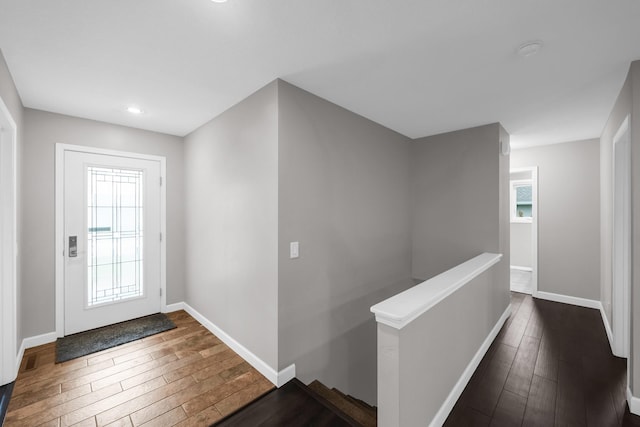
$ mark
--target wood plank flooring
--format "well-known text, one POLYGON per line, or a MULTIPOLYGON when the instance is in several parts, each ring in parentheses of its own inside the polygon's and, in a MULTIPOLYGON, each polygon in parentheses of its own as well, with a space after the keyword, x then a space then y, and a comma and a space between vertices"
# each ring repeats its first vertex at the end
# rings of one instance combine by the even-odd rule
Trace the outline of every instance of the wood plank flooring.
POLYGON ((237 410, 272 389, 273 385, 239 356, 184 311, 167 314, 177 325, 176 329, 60 364, 55 364, 55 343, 26 350, 14 388, 5 421, 5 426, 163 426, 207 426, 237 410))
POLYGON ((512 314, 481 362, 447 420, 444 426, 595 426, 599 427, 620 426, 640 426, 640 417, 630 414, 626 402, 626 359, 614 357, 611 352, 599 311, 585 308, 536 299, 524 294, 512 293, 512 314))
MULTIPOLYGON (((242 425, 246 411, 224 418, 273 389, 273 385, 184 311, 168 314, 178 327, 170 331, 60 364, 54 364, 55 343, 26 350, 5 419, 5 426, 206 426, 223 419, 229 425, 242 425)), ((483 359, 446 422, 445 426, 640 426, 640 417, 630 414, 625 400, 626 384, 626 361, 612 356, 599 311, 536 299, 522 294, 512 293, 512 314, 483 359)), ((276 393, 263 400, 277 406, 306 400, 276 393)), ((302 413, 315 413, 300 406, 302 413)))
POLYGON ((296 379, 294 379, 278 389, 271 392, 232 415, 218 423, 216 427, 246 427, 271 426, 304 427, 308 426, 319 427, 354 427, 361 426, 358 422, 346 415, 331 403, 296 379))
POLYGON ((8 405, 9 399, 11 395, 14 383, 10 383, 0 387, 0 426, 2 426, 4 421, 8 405))

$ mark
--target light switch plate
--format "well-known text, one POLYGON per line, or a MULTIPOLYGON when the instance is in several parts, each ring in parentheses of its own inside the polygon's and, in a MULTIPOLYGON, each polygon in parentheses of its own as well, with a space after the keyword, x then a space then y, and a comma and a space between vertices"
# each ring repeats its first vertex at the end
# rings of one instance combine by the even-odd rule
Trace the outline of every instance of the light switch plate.
POLYGON ((300 258, 299 257, 299 242, 290 242, 290 259, 300 258))

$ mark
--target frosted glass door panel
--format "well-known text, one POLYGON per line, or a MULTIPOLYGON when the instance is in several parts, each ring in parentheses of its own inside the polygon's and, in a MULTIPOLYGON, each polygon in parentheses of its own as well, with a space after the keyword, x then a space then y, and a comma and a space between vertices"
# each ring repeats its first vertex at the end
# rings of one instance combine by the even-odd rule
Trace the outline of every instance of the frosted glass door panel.
POLYGON ((88 254, 87 307, 121 300, 144 296, 143 267, 143 192, 144 172, 139 170, 114 169, 87 166, 88 199, 88 225, 87 242, 88 254))

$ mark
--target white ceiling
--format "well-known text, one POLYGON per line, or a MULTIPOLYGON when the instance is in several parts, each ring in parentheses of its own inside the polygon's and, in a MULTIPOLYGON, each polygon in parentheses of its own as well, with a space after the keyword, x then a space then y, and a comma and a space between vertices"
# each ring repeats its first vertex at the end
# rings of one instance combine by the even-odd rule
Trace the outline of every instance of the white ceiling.
POLYGON ((277 77, 285 80, 410 137, 419 137, 499 121, 511 133, 515 147, 599 137, 632 60, 640 58, 640 0, 231 0, 223 4, 202 0, 0 0, 0 45, 25 106, 55 112, 184 136, 277 77), (544 41, 544 48, 535 56, 524 58, 515 53, 520 43, 536 39, 544 41), (133 116, 124 111, 129 103, 143 107, 145 115, 133 116))

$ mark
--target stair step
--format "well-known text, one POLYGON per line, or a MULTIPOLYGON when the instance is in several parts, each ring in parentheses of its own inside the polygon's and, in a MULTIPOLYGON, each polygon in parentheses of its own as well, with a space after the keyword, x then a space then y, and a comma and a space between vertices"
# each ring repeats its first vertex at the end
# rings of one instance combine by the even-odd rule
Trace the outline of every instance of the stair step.
POLYGON ((369 405, 369 404, 362 400, 350 395, 348 395, 335 388, 332 388, 332 392, 333 391, 341 396, 355 405, 360 407, 366 412, 375 417, 377 417, 377 408, 374 406, 369 405))
POLYGON ((358 400, 341 392, 336 389, 330 389, 316 379, 307 386, 321 396, 355 420, 364 427, 377 427, 377 419, 376 410, 372 407, 364 402, 362 402, 366 407, 359 403, 358 400))
POLYGON ((271 425, 294 427, 310 426, 353 427, 359 427, 363 424, 354 419, 318 393, 295 378, 278 388, 271 390, 246 406, 216 422, 213 426, 222 427, 237 427, 271 425))

